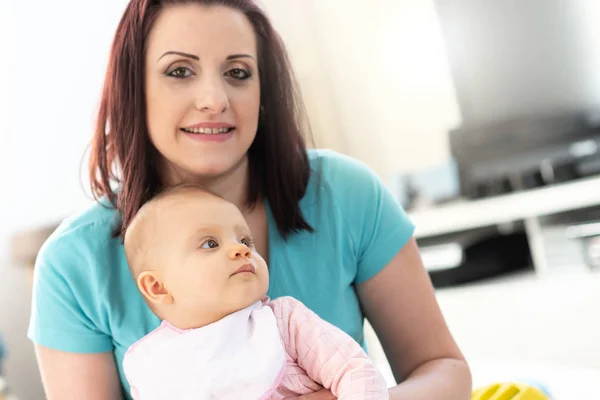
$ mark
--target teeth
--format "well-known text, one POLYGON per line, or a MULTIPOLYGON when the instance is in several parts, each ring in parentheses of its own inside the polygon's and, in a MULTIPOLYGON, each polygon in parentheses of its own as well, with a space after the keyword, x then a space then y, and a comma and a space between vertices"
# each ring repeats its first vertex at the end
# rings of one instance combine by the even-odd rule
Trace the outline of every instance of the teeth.
POLYGON ((226 133, 230 131, 230 128, 192 128, 194 129, 183 128, 183 130, 189 133, 202 134, 221 134, 226 133))

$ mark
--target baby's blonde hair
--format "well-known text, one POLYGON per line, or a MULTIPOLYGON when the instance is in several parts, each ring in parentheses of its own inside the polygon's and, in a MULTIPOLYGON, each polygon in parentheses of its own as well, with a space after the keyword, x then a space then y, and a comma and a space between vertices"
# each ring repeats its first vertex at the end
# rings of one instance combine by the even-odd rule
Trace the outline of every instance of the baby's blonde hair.
POLYGON ((151 250, 153 249, 152 243, 162 231, 155 229, 159 222, 159 218, 164 217, 163 213, 169 211, 162 208, 166 200, 171 199, 175 197, 193 194, 203 194, 216 197, 225 201, 222 197, 197 184, 185 183, 172 186, 166 188, 141 207, 132 220, 127 229, 124 236, 124 246, 126 259, 133 277, 137 280, 140 273, 152 269, 156 259, 151 250))

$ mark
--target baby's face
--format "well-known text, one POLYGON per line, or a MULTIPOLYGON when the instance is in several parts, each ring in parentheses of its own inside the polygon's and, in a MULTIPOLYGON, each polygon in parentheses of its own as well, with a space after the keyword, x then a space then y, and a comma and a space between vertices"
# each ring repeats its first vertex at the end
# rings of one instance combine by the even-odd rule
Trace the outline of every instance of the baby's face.
POLYGON ((266 262, 256 251, 250 230, 243 216, 237 207, 219 198, 204 194, 190 194, 167 201, 166 206, 171 208, 166 214, 173 217, 165 221, 161 219, 159 235, 162 239, 155 250, 162 265, 159 266, 165 287, 173 297, 173 310, 181 317, 200 320, 213 315, 217 319, 248 306, 261 299, 267 292, 269 281, 266 262))

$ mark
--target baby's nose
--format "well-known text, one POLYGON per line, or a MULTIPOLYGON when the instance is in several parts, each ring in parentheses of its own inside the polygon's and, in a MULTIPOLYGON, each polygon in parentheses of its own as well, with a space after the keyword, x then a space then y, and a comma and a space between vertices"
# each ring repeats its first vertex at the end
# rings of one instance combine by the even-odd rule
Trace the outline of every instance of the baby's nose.
POLYGON ((241 244, 233 245, 230 251, 230 257, 234 259, 237 258, 248 258, 251 256, 251 252, 249 248, 248 247, 241 244))

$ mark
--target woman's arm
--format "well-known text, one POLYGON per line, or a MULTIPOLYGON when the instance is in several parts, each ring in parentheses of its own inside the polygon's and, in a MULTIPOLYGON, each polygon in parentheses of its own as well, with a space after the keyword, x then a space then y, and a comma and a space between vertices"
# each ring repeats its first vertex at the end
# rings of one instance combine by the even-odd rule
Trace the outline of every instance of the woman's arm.
POLYGON ((449 331, 436 300, 431 282, 422 262, 416 241, 413 237, 381 272, 372 278, 357 285, 358 294, 366 316, 377 334, 399 385, 390 390, 390 399, 417 400, 423 399, 432 400, 470 400, 472 388, 470 371, 464 358, 449 331))
POLYGON ((93 354, 68 353, 36 345, 36 353, 44 387, 47 400, 78 400, 82 399, 91 400, 117 400, 123 398, 119 379, 112 352, 93 354))

